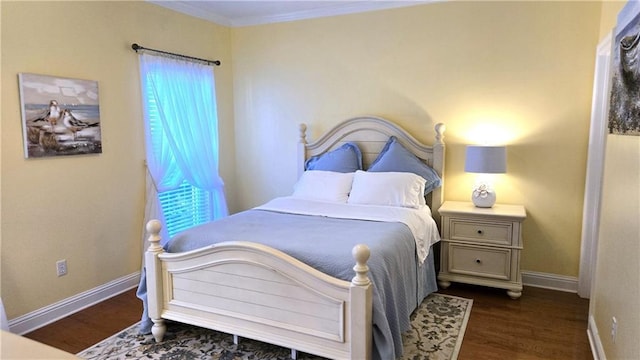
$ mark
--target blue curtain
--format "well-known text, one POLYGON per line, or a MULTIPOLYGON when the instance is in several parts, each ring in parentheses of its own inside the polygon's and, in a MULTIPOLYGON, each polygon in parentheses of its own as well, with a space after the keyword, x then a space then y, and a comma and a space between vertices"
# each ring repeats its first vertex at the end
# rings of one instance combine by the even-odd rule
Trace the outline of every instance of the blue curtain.
MULTIPOLYGON (((164 223, 164 218, 158 197, 159 192, 175 189, 185 180, 193 186, 210 192, 214 200, 214 218, 219 218, 229 215, 224 192, 224 184, 218 172, 219 164, 219 148, 218 125, 213 68, 207 65, 144 53, 139 55, 144 112, 147 170, 146 202, 144 224, 153 219, 157 219, 164 223)), ((146 300, 146 280, 143 255, 143 265, 141 282, 137 294, 141 299, 146 300)), ((150 329, 151 323, 147 315, 147 302, 144 300, 144 312, 142 316, 141 331, 147 333, 150 329)), ((163 245, 169 238, 165 227, 161 233, 163 245)), ((143 251, 148 248, 145 231, 143 226, 143 251)))
MULTIPOLYGON (((219 218, 228 215, 228 211, 224 191, 224 183, 219 174, 219 138, 213 66, 143 53, 140 57, 141 74, 145 111, 145 127, 147 166, 156 191, 160 192, 177 188, 185 180, 193 186, 211 192, 214 198, 214 217, 219 218), (151 126, 149 106, 155 106, 153 113, 160 117, 154 123, 162 125, 155 128, 151 126)), ((162 221, 162 214, 154 214, 162 221)), ((157 195, 150 198, 157 201, 157 195)))

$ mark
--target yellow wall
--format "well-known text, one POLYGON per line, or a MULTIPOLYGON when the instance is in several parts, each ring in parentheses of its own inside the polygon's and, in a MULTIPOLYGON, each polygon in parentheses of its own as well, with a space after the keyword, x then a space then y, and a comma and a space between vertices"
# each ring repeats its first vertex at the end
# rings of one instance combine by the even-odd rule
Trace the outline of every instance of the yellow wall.
POLYGON ((529 212, 524 227, 525 248, 522 257, 522 269, 571 276, 578 276, 583 198, 595 52, 599 37, 600 2, 501 2, 443 2, 384 11, 233 29, 235 127, 237 144, 239 200, 242 208, 256 205, 275 196, 289 194, 296 179, 295 153, 299 122, 308 123, 310 139, 314 139, 337 122, 350 117, 366 114, 388 117, 410 130, 418 139, 432 144, 434 123, 443 122, 447 125, 446 200, 468 200, 475 176, 463 173, 465 144, 482 142, 482 132, 494 128, 490 139, 508 144, 508 173, 497 182, 498 202, 524 204, 529 212))
POLYGON ((592 293, 591 313, 594 317, 607 358, 614 359, 634 359, 640 357, 640 344, 637 339, 640 332, 640 249, 640 171, 640 138, 636 136, 609 135, 607 139, 603 188, 603 194, 597 266, 594 289, 592 293), (613 316, 618 320, 618 329, 615 344, 609 335, 613 316))
POLYGON ((2 173, 1 194, 1 294, 10 319, 137 271, 140 264, 144 173, 142 162, 144 157, 137 59, 129 47, 131 43, 223 60, 216 72, 222 153, 221 167, 231 212, 245 209, 275 196, 289 194, 296 179, 295 156, 299 122, 308 122, 311 140, 342 119, 363 114, 381 115, 396 121, 426 142, 432 143, 435 122, 447 123, 447 200, 467 200, 474 177, 463 172, 464 145, 484 140, 477 135, 488 129, 498 129, 495 140, 508 144, 508 172, 497 184, 499 202, 525 204, 529 213, 524 230, 523 269, 570 276, 578 275, 582 206, 595 51, 601 31, 599 2, 444 2, 391 10, 245 28, 229 29, 142 2, 5 2, 0 3, 2 65, 0 159, 2 173), (95 156, 27 160, 23 159, 17 77, 19 71, 98 80, 105 153, 95 156), (69 261, 69 276, 56 278, 54 262, 63 257, 69 261))
POLYGON ((142 225, 144 205, 144 142, 137 56, 129 47, 133 41, 152 48, 166 49, 201 57, 221 59, 223 65, 215 70, 219 104, 221 149, 227 154, 221 158, 221 175, 227 180, 227 193, 233 205, 234 143, 230 42, 229 29, 187 16, 144 2, 3 2, 1 3, 2 97, 1 126, 2 216, 1 289, 3 301, 10 319, 140 270, 142 225), (44 74, 99 81, 103 155, 25 160, 23 153, 20 105, 17 76, 21 72, 44 74), (68 260, 68 275, 58 278, 55 272, 55 262, 60 259, 68 260))
MULTIPOLYGON (((606 140, 605 163, 601 211, 601 218, 596 271, 590 302, 590 319, 598 332, 606 357, 610 359, 637 359, 640 355, 640 344, 637 339, 640 332, 640 255, 640 175, 640 136, 608 135, 606 140), (612 317, 617 317, 618 329, 615 343, 610 337, 612 317)), ((600 35, 604 38, 616 24, 617 16, 625 2, 604 2, 603 6, 600 35)))

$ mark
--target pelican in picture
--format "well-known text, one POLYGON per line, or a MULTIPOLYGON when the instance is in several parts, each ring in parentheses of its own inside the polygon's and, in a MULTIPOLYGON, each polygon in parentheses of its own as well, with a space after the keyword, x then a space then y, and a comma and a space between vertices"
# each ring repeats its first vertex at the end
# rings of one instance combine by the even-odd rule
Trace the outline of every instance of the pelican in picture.
POLYGON ((74 141, 77 137, 77 132, 87 128, 92 127, 98 126, 98 123, 90 124, 85 122, 74 117, 70 110, 66 109, 62 111, 62 117, 63 124, 72 134, 74 141))
POLYGON ((57 122, 61 115, 61 110, 56 100, 51 100, 49 106, 49 111, 47 115, 47 120, 51 126, 52 130, 56 126, 57 122))
POLYGON ((60 108, 56 100, 51 100, 49 104, 49 108, 44 115, 34 120, 34 122, 41 121, 46 121, 50 127, 53 133, 55 128, 62 114, 62 110, 60 108))

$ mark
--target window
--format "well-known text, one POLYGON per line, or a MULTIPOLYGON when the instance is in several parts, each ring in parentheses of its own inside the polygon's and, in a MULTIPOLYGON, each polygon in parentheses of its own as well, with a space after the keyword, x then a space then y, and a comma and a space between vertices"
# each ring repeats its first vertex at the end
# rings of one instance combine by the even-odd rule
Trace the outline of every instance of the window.
MULTIPOLYGON (((211 193, 193 186, 183 179, 178 188, 159 192, 158 197, 165 218, 164 225, 169 237, 173 237, 176 233, 194 226, 213 220, 213 197, 211 193)), ((154 152, 159 153, 162 151, 163 141, 163 133, 158 106, 151 86, 147 86, 147 106, 151 137, 151 143, 154 152)), ((179 173, 175 171, 174 176, 179 176, 179 173)))
POLYGON ((145 213, 145 219, 158 218, 163 222, 166 234, 170 237, 183 230, 227 215, 226 201, 224 197, 224 184, 218 174, 218 154, 217 111, 215 101, 215 86, 212 68, 199 64, 161 57, 142 54, 140 58, 141 62, 141 78, 145 119, 145 130, 147 165, 153 184, 147 195, 147 201, 152 201, 160 206, 162 213, 145 213))
POLYGON ((177 233, 188 228, 210 221, 214 219, 212 208, 213 198, 210 193, 192 186, 188 182, 183 181, 179 188, 162 192, 158 195, 165 217, 165 225, 169 236, 172 237, 177 233))

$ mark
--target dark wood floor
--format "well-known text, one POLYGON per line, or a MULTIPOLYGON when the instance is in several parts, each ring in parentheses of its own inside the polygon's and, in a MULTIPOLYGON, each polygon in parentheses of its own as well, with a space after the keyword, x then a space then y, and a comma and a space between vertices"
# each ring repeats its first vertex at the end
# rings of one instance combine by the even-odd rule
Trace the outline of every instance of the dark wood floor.
POLYGON ((135 289, 133 289, 69 316, 25 335, 27 337, 63 350, 75 354, 103 340, 140 321, 142 310, 142 303, 135 295, 135 289))
MULTIPOLYGON (((474 359, 490 360, 495 359, 552 359, 556 360, 575 359, 592 359, 587 334, 588 300, 581 299, 575 294, 560 292, 537 288, 525 287, 522 298, 512 301, 503 290, 458 284, 454 284, 448 289, 439 292, 473 299, 474 303, 459 356, 459 360, 474 359)), ((27 337, 74 354, 102 340, 139 321, 141 312, 141 301, 135 297, 135 289, 120 295, 47 326, 25 335, 27 337)))
POLYGON ((587 335, 587 327, 589 300, 580 298, 575 294, 525 286, 522 297, 517 300, 510 299, 504 290, 473 286, 453 283, 450 288, 439 292, 475 300, 459 356, 459 360, 472 359, 493 360, 516 359, 520 360, 533 359, 552 359, 556 360, 577 359, 593 359, 587 335))

